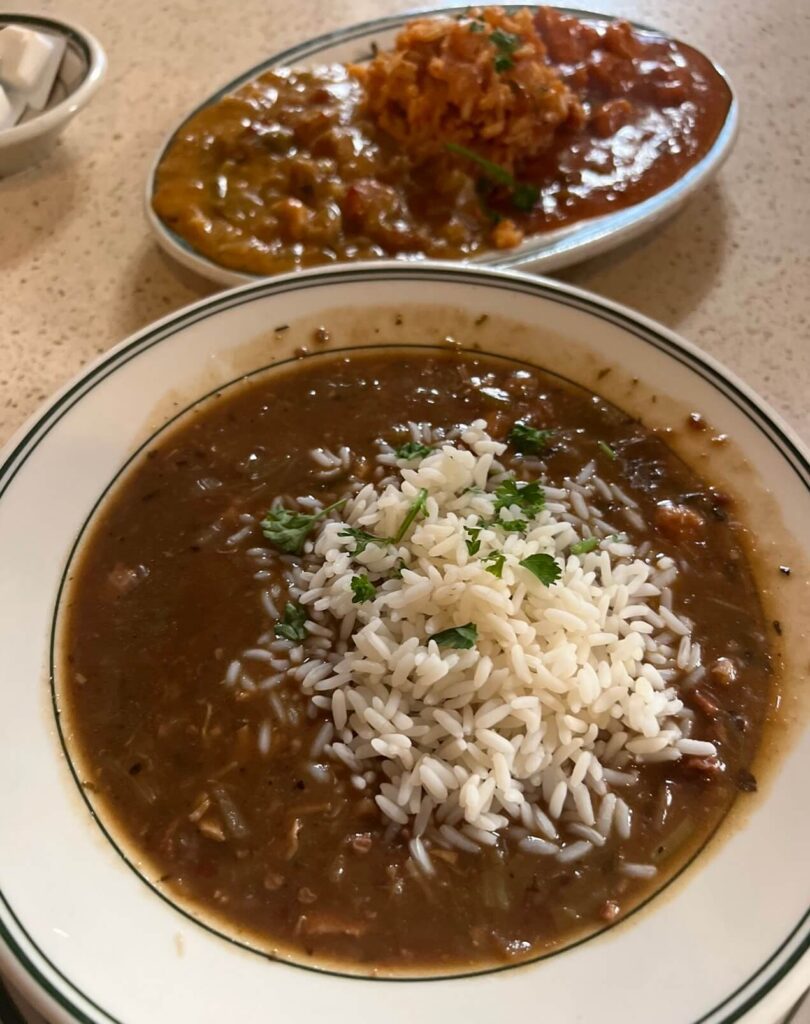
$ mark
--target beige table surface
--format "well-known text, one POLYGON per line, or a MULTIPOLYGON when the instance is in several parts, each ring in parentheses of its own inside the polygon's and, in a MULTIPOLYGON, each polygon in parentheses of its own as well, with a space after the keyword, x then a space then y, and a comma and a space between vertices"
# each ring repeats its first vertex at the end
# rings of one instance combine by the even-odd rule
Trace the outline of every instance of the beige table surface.
MULTIPOLYGON (((176 120, 214 87, 278 49, 327 29, 413 6, 418 0, 73 0, 26 5, 0 0, 0 11, 28 9, 73 18, 95 33, 109 52, 109 75, 99 94, 69 128, 55 152, 39 166, 0 182, 0 444, 58 387, 87 362, 137 328, 209 292, 210 286, 189 278, 159 253, 147 230, 141 206, 145 175, 157 145, 176 120)), ((662 27, 703 48, 728 70, 740 91, 743 127, 735 152, 717 180, 656 234, 561 274, 564 278, 634 307, 676 329, 728 364, 776 407, 806 439, 810 439, 810 107, 810 0, 593 0, 590 6, 662 27)))

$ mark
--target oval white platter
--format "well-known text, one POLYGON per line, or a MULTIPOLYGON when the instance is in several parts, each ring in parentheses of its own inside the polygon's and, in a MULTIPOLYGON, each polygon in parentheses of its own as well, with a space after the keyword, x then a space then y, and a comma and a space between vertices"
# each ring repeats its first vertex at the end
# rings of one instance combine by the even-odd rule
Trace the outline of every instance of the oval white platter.
MULTIPOLYGON (((548 232, 529 237, 517 248, 504 252, 492 250, 473 258, 470 263, 542 273, 560 269, 610 250, 652 229, 670 217, 719 170, 731 151, 737 134, 739 119, 739 102, 732 84, 722 68, 713 63, 715 69, 725 81, 731 93, 731 103, 723 126, 710 150, 674 184, 648 199, 617 212, 591 218, 548 232)), ((376 47, 383 48, 391 45, 399 29, 415 15, 409 13, 375 19, 318 36, 277 53, 218 88, 181 119, 168 133, 157 153, 147 175, 145 201, 146 218, 160 246, 183 266, 220 285, 232 286, 260 278, 224 267, 198 252, 159 218, 152 208, 156 169, 172 139, 190 117, 269 69, 282 66, 310 67, 326 63, 357 62, 370 58, 376 47)), ((579 9, 558 7, 563 12, 602 25, 620 19, 579 9)), ((634 27, 642 35, 671 39, 667 33, 634 23, 634 27)), ((447 8, 433 8, 419 14, 440 14, 447 8)), ((507 9, 538 6, 531 4, 504 5, 507 9)))
MULTIPOLYGON (((485 268, 384 262, 285 275, 221 294, 179 311, 113 348, 54 397, 12 440, 0 456, 0 772, 0 969, 23 996, 53 1024, 218 1024, 224 1018, 254 1024, 278 1017, 306 1024, 384 1020, 394 1024, 451 1019, 462 1012, 468 1024, 490 1024, 509 1011, 562 1024, 597 1020, 610 1024, 655 1020, 657 1024, 771 1024, 796 1001, 810 981, 810 817, 803 813, 810 766, 810 729, 784 742, 773 779, 739 823, 639 912, 599 934, 526 965, 445 979, 375 980, 272 959, 161 889, 76 782, 55 699, 54 622, 72 551, 97 503, 136 452, 208 393, 289 356, 313 323, 344 324, 334 340, 337 348, 386 343, 401 329, 400 343, 438 345, 448 322, 464 323, 456 337, 465 340, 485 313, 497 324, 507 310, 511 330, 491 329, 481 347, 522 358, 592 387, 598 367, 613 367, 598 390, 647 423, 671 401, 699 411, 743 451, 765 494, 779 500, 780 516, 751 513, 749 522, 763 546, 780 536, 776 518, 784 519, 783 557, 792 537, 803 546, 810 514, 810 462, 803 444, 751 390, 696 347, 623 307, 559 283, 485 268), (659 397, 652 407, 640 401, 638 387, 659 397), (638 384, 614 393, 623 374, 638 384), (405 327, 395 329, 395 312, 403 314, 405 327)), ((782 625, 787 640, 801 632, 808 581, 796 571, 782 625)))

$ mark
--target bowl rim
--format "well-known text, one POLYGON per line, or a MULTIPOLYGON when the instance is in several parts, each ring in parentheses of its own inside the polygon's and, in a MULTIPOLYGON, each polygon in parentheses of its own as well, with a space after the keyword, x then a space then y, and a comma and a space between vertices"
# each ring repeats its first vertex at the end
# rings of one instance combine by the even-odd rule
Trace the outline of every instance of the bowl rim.
MULTIPOLYGON (((670 215, 721 168, 730 154, 739 132, 740 112, 739 94, 725 69, 699 48, 693 47, 711 64, 730 92, 730 105, 718 136, 703 157, 670 186, 626 208, 577 221, 548 232, 538 232, 525 239, 518 248, 499 255, 499 250, 488 250, 460 263, 504 269, 536 269, 543 274, 600 254, 642 234, 670 215)), ((176 122, 163 137, 148 168, 144 192, 144 209, 147 223, 162 249, 184 267, 227 287, 262 280, 264 276, 231 269, 202 254, 163 221, 152 206, 158 167, 171 143, 191 117, 270 68, 300 61, 331 47, 397 28, 416 17, 439 15, 460 9, 441 5, 415 8, 396 14, 358 22, 306 39, 272 55, 214 89, 176 122)), ((613 14, 560 4, 551 4, 560 13, 606 24, 627 20, 636 31, 678 42, 683 41, 660 29, 613 14)), ((538 2, 503 4, 507 10, 541 6, 538 2)), ((421 257, 408 262, 431 262, 421 257)), ((356 261, 342 261, 353 266, 356 261)))
MULTIPOLYGON (((85 393, 84 386, 114 370, 123 355, 131 357, 202 320, 227 310, 234 304, 260 300, 275 293, 306 287, 339 283, 340 278, 364 274, 390 280, 427 274, 447 278, 449 283, 478 283, 486 287, 499 280, 514 283, 548 301, 561 301, 597 315, 608 313, 613 323, 632 332, 634 325, 658 340, 645 339, 671 358, 681 356, 692 371, 709 375, 731 401, 749 414, 757 431, 778 439, 788 462, 810 492, 810 449, 797 434, 754 390, 712 356, 668 328, 623 305, 567 283, 517 272, 434 261, 414 266, 395 261, 376 261, 295 272, 253 283, 210 296, 175 311, 121 341, 83 369, 21 426, 0 452, 0 497, 32 450, 43 437, 42 429, 57 422, 85 393)), ((73 985, 37 946, 0 892, 0 963, 27 997, 47 995, 70 1015, 62 1019, 93 1024, 100 1019, 115 1021, 114 1017, 96 1005, 100 1017, 88 1016, 69 994, 73 985), (35 952, 46 961, 64 987, 54 986, 7 927, 9 916, 35 952)), ((762 973, 783 954, 787 959, 723 1021, 730 1024, 770 997, 798 998, 810 975, 802 982, 797 966, 810 967, 810 930, 806 930, 809 909, 777 948, 742 985, 699 1020, 706 1020, 755 983, 762 973)))
POLYGON ((44 29, 63 36, 78 45, 87 60, 88 70, 80 85, 60 102, 29 120, 0 132, 0 149, 36 138, 63 123, 84 107, 100 86, 106 74, 107 66, 107 57, 104 49, 96 37, 73 20, 51 18, 43 15, 0 11, 0 26, 18 25, 44 29))

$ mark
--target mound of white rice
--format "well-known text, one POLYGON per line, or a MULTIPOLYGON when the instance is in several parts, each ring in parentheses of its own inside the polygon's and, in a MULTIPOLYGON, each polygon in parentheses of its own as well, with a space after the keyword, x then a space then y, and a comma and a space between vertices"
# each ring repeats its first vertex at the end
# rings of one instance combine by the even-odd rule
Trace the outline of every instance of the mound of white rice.
MULTIPOLYGON (((505 447, 488 436, 485 421, 477 421, 416 463, 395 459, 389 450, 380 460, 399 469, 392 479, 363 487, 308 545, 307 569, 297 573, 297 597, 310 614, 310 635, 324 637, 324 623, 337 623, 333 647, 308 656, 293 670, 316 705, 330 712, 333 724, 323 733, 326 753, 348 765, 357 788, 370 787, 381 813, 408 833, 414 859, 428 872, 430 843, 473 850, 496 843, 501 830, 516 827, 523 850, 572 862, 603 843, 613 828, 626 837, 632 826, 630 810, 620 793, 636 782, 639 763, 715 754, 714 745, 691 738, 691 718, 671 684, 676 675, 700 669, 700 649, 690 638, 691 623, 671 609, 675 565, 610 533, 588 495, 616 496, 588 465, 577 480, 545 488, 545 506, 517 533, 498 525, 525 515, 519 504, 496 511, 492 490, 505 476, 498 459, 505 447), (349 528, 384 538, 395 536, 423 490, 425 503, 401 542, 369 542, 363 551, 349 528), (560 578, 548 586, 520 562, 540 552, 555 558, 560 578), (476 628, 473 647, 439 646, 432 636, 468 624, 476 628), (372 599, 358 602, 351 582, 362 575, 375 585, 372 599), (569 549, 584 537, 594 537, 595 549, 578 555, 569 549)), ((634 502, 619 491, 631 521, 639 519, 634 502)), ((647 866, 627 865, 628 874, 655 871, 647 866)))

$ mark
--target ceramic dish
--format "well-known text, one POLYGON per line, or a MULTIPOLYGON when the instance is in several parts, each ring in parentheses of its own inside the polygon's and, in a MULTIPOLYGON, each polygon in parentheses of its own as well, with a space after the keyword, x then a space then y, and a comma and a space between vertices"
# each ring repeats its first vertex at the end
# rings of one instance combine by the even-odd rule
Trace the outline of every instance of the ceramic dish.
POLYGON ((663 1024, 727 1024, 742 1019, 771 1024, 797 1000, 810 980, 810 876, 807 871, 810 821, 802 812, 810 763, 810 733, 798 693, 806 677, 807 579, 801 549, 810 512, 810 463, 801 442, 753 392, 706 355, 660 326, 607 301, 560 284, 519 274, 435 264, 412 266, 388 262, 287 275, 222 294, 175 313, 111 350, 54 398, 8 445, 0 463, 0 672, 0 817, 5 824, 0 856, 0 965, 14 986, 51 1021, 142 1024, 213 1023, 226 1014, 250 1024, 272 1011, 301 1021, 438 1020, 463 1011, 470 1024, 493 1020, 507 1004, 529 1014, 538 1004, 554 1022, 650 1020, 663 1024), (652 427, 681 422, 689 410, 699 410, 715 431, 727 435, 710 467, 684 430, 673 445, 717 484, 743 497, 746 523, 757 538, 757 575, 766 591, 788 558, 795 571, 775 599, 785 644, 783 718, 756 769, 761 791, 736 808, 705 851, 639 911, 597 935, 525 966, 439 980, 374 980, 271 960, 161 892, 103 817, 97 821, 71 770, 69 737, 62 736, 54 702, 56 622, 72 553, 96 506, 136 451, 210 391, 289 358, 320 324, 329 323, 334 348, 400 343, 441 345, 449 332, 463 343, 483 313, 490 317, 476 339, 484 350, 521 357, 593 388, 652 427))
MULTIPOLYGON (((739 118, 739 104, 732 84, 720 67, 713 65, 731 90, 731 102, 725 122, 716 140, 706 155, 673 185, 634 206, 609 214, 584 220, 543 234, 529 237, 517 248, 506 252, 490 251, 474 258, 470 262, 545 273, 562 268, 607 251, 661 224, 718 171, 730 153, 736 136, 739 118)), ((224 267, 200 254, 157 216, 152 207, 156 169, 171 141, 189 117, 271 68, 282 66, 312 66, 332 62, 361 61, 370 57, 376 48, 390 46, 400 27, 414 16, 410 13, 377 19, 316 37, 272 56, 220 87, 172 128, 158 151, 147 177, 145 201, 146 216, 157 241, 165 251, 184 266, 221 285, 229 286, 256 280, 255 276, 224 267)), ((619 19, 578 9, 559 7, 563 12, 604 24, 619 19)), ((639 32, 667 38, 666 33, 633 23, 639 32)), ((436 8, 419 13, 437 14, 444 8, 436 8)), ((535 5, 505 5, 509 9, 535 5)))
POLYGON ((0 177, 17 171, 43 157, 70 121, 90 100, 102 82, 106 71, 106 55, 98 40, 84 29, 72 22, 36 16, 0 12, 0 28, 10 25, 17 25, 66 38, 67 45, 54 86, 44 111, 26 114, 20 123, 0 133, 0 177))

